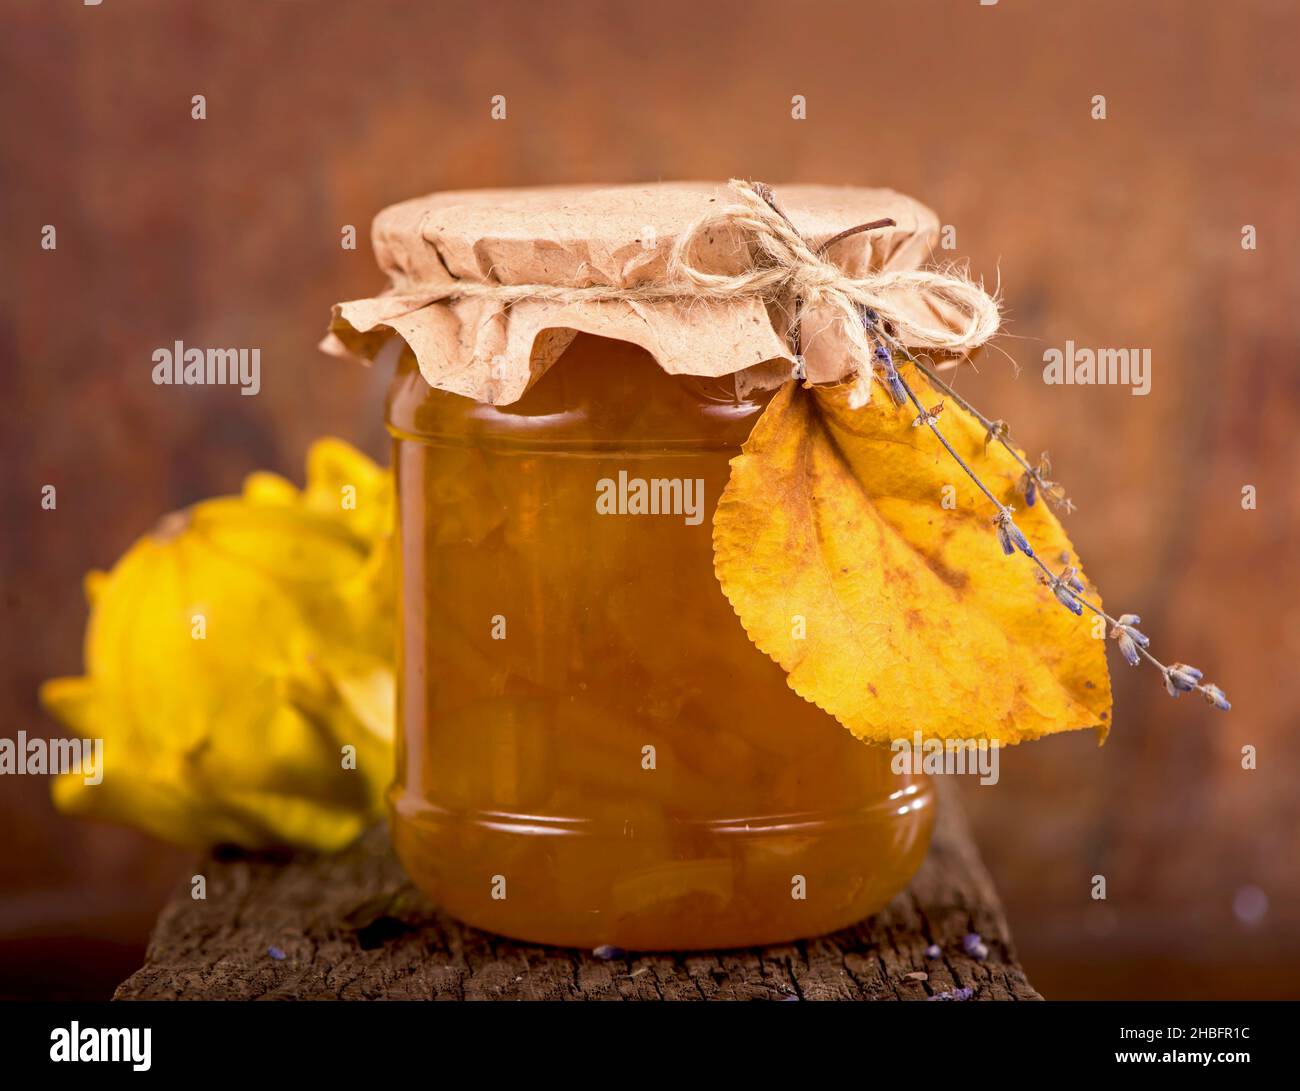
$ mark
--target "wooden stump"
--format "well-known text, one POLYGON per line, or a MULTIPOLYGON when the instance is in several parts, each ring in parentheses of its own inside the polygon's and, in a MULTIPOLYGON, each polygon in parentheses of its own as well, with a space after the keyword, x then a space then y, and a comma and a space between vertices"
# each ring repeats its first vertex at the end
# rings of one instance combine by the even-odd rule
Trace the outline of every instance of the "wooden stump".
POLYGON ((597 957, 590 952, 525 945, 466 927, 432 907, 409 883, 392 853, 384 827, 377 827, 351 848, 334 856, 215 855, 199 863, 207 884, 207 900, 192 900, 188 881, 162 912, 142 967, 118 987, 114 999, 543 999, 547 1000, 692 999, 823 1000, 1040 999, 1016 961, 1005 916, 953 791, 942 792, 933 846, 912 884, 880 913, 851 928, 824 937, 773 947, 697 953, 597 957), (988 953, 980 960, 966 953, 961 940, 970 932, 979 933, 988 953), (931 942, 941 947, 940 958, 926 958, 931 942))

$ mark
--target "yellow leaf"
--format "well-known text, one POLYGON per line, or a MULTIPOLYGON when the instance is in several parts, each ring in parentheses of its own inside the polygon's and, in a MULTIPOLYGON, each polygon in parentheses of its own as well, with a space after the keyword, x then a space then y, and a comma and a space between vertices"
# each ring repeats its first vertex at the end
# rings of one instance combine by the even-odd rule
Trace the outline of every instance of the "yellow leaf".
MULTIPOLYGON (((926 427, 913 427, 914 407, 899 410, 884 396, 857 410, 848 408, 846 387, 808 389, 789 383, 772 400, 736 459, 714 517, 715 573, 752 641, 786 670, 793 690, 834 716, 859 739, 882 744, 920 732, 926 738, 984 738, 1008 744, 1091 726, 1104 742, 1112 703, 1103 639, 1094 638, 1090 615, 1076 617, 1035 579, 1038 568, 1024 555, 1004 556, 991 522, 995 510, 926 427)), ((984 431, 977 421, 949 402, 938 427, 1001 502, 1012 505, 1021 468, 998 444, 984 451, 984 431)), ((1053 572, 1078 559, 1060 524, 1041 502, 1015 515, 1017 524, 1053 572)), ((918 374, 910 380, 922 403, 932 407, 940 398, 918 374)))

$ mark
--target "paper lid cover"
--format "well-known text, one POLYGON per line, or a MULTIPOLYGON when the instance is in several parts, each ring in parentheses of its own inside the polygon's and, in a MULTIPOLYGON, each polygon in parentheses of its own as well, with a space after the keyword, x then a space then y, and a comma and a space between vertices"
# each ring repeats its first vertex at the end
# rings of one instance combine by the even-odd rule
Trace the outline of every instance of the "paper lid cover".
MULTIPOLYGON (((628 288, 664 281, 674 241, 702 216, 728 202, 726 183, 677 182, 614 186, 566 186, 443 192, 409 200, 382 210, 373 223, 372 238, 377 260, 391 284, 378 296, 336 304, 324 351, 372 359, 395 332, 409 345, 431 386, 495 405, 515 402, 581 332, 632 342, 647 350, 667 373, 717 377, 737 372, 740 390, 776 386, 790 378, 794 359, 787 336, 788 310, 755 298, 590 301, 445 297, 456 282, 510 285, 540 284, 576 288, 604 285, 628 288)), ((773 186, 780 208, 814 248, 854 225, 890 217, 896 224, 834 242, 825 256, 849 275, 917 269, 928 261, 940 226, 934 213, 914 200, 888 189, 793 184, 773 186)), ((801 324, 804 361, 810 382, 833 382, 851 377, 854 365, 832 323, 819 323, 817 313, 804 313, 801 324)), ((698 242, 693 264, 708 271, 733 275, 752 266, 751 246, 741 231, 722 223, 698 242)), ((899 300, 898 307, 931 307, 921 300, 899 300)))

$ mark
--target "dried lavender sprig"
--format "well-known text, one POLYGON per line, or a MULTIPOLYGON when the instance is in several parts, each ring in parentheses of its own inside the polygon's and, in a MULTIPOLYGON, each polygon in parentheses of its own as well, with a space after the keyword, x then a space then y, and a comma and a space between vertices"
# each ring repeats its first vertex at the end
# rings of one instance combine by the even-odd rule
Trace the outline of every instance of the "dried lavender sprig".
MULTIPOLYGON (((1015 551, 1008 544, 1013 544, 1036 564, 1056 591, 1060 587, 1077 603, 1109 622, 1113 631, 1122 632, 1132 627, 1113 617, 1074 589, 1064 577, 1058 577, 1036 553, 1012 520, 1012 509, 1000 502, 961 457, 939 430, 934 418, 928 413, 904 378, 900 374, 897 381, 919 412, 920 418, 916 423, 926 424, 957 463, 999 512, 994 520, 1004 552, 1009 554, 1015 551)), ((1134 642, 1137 652, 1161 671, 1170 694, 1176 697, 1182 692, 1200 692, 1207 702, 1224 711, 1231 707, 1224 694, 1216 685, 1200 683, 1201 672, 1184 664, 1164 665, 1149 652, 1145 644, 1134 642)), ((925 368, 903 347, 899 346, 905 355, 924 372, 925 368)), ((896 340, 885 335, 891 344, 897 345, 896 340)))
MULTIPOLYGON (((1200 692, 1207 702, 1226 712, 1231 707, 1223 693, 1216 685, 1200 683, 1201 671, 1183 664, 1165 665, 1147 650, 1148 641, 1143 636, 1141 641, 1134 641, 1133 645, 1139 656, 1147 660, 1162 672, 1170 695, 1176 697, 1182 692, 1200 692)), ((1132 625, 1114 617, 1072 588, 1066 588, 1074 601, 1108 622, 1112 628, 1112 635, 1116 632, 1132 631, 1132 625)), ((1038 556, 1031 553, 1030 557, 1056 588, 1062 586, 1062 582, 1038 556)), ((1121 615, 1121 617, 1137 617, 1134 615, 1121 615)))
POLYGON ((1041 492, 1049 501, 1058 505, 1068 512, 1073 510, 1074 504, 1067 498, 1059 496, 1053 486, 1057 484, 1044 478, 1041 468, 1032 466, 1011 443, 1006 422, 1001 420, 994 421, 983 414, 951 386, 941 379, 934 368, 914 356, 903 346, 896 341, 891 341, 927 378, 932 384, 980 422, 991 439, 996 439, 1001 445, 1024 470, 1029 482, 1026 499, 1032 507, 1034 491, 1041 492))
POLYGON ((906 404, 906 397, 901 387, 891 351, 879 339, 879 314, 871 307, 863 307, 860 312, 862 322, 866 330, 868 341, 873 347, 873 361, 879 364, 885 375, 886 385, 896 405, 901 406, 906 404))
POLYGON ((906 381, 898 374, 898 384, 917 409, 919 417, 913 424, 923 424, 929 428, 952 457, 992 504, 998 509, 998 519, 1010 520, 1011 509, 1001 503, 972 470, 938 429, 935 419, 922 404, 906 381))
POLYGON ((895 342, 895 346, 925 375, 928 380, 967 412, 976 418, 989 434, 1001 444, 1013 458, 1031 477, 1038 481, 1037 471, 1020 453, 1011 443, 1006 420, 992 420, 983 414, 949 384, 940 377, 934 368, 916 357, 900 343, 895 342))

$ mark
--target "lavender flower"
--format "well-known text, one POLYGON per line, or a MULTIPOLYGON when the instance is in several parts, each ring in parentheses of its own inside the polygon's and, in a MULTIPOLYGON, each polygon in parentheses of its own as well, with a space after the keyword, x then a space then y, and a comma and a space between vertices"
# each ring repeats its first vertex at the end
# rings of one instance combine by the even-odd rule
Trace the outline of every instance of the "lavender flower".
POLYGON ((1034 556, 1033 550, 1028 541, 1012 520, 1010 508, 1003 507, 993 521, 997 531, 999 542, 1005 555, 1011 555, 1018 549, 1030 557, 1034 556))
POLYGON ((1017 484, 1017 490, 1024 499, 1027 507, 1033 507, 1037 497, 1037 477, 1029 471, 1025 471, 1020 477, 1017 484))
POLYGON ((896 406, 904 406, 907 401, 907 390, 898 374, 891 351, 882 343, 877 340, 879 316, 875 310, 869 307, 863 307, 860 312, 862 322, 867 332, 869 342, 874 346, 873 358, 883 373, 887 388, 896 406))
POLYGON ((1200 691, 1208 703, 1223 711, 1231 710, 1231 705, 1221 689, 1213 684, 1206 684, 1200 687, 1200 691))
POLYGON ((901 407, 907 403, 906 389, 898 373, 891 354, 885 346, 878 344, 874 351, 874 357, 881 366, 884 373, 887 388, 896 405, 901 407))
POLYGON ((941 955, 941 950, 938 945, 933 943, 928 945, 925 951, 926 957, 930 959, 938 959, 941 955))
MULTIPOLYGON (((1003 434, 997 436, 1023 467, 1024 471, 1017 482, 1017 490, 1024 499, 1028 507, 1033 507, 1040 493, 1053 505, 1066 511, 1072 511, 1075 505, 1065 496, 1064 487, 1048 478, 1052 468, 1048 452, 1041 453, 1036 468, 1032 467, 1007 443, 1004 429, 1003 434)), ((992 426, 985 437, 985 450, 994 434, 992 426)), ((1005 422, 994 422, 999 425, 1005 422)))
POLYGON ((1055 580, 1052 584, 1053 593, 1059 602, 1077 616, 1082 616, 1084 608, 1067 585, 1055 580))
POLYGON ((980 961, 984 960, 988 954, 988 949, 979 933, 971 932, 963 935, 962 946, 966 954, 980 961))
POLYGON ((1139 647, 1146 648, 1150 640, 1134 627, 1142 621, 1138 615, 1126 613, 1120 616, 1108 634, 1117 641, 1122 655, 1131 666, 1137 666, 1140 661, 1139 647))
POLYGON ((618 959, 624 957, 626 953, 623 949, 610 945, 601 945, 594 948, 592 952, 593 956, 599 959, 606 960, 618 959))
POLYGON ((1130 666, 1138 666, 1140 662, 1140 655, 1134 642, 1128 634, 1117 629, 1112 629, 1111 635, 1116 637, 1120 651, 1130 666))
POLYGON ((935 994, 927 998, 928 1001, 965 1001, 970 999, 974 994, 973 988, 968 987, 964 987, 955 990, 951 990, 935 994))
POLYGON ((1201 671, 1185 664, 1175 663, 1165 668, 1164 673, 1166 688, 1171 696, 1178 697, 1183 693, 1195 691, 1199 686, 1203 676, 1201 671))
POLYGON ((1040 583, 1049 586, 1059 602, 1077 616, 1082 616, 1084 608, 1078 596, 1086 590, 1084 585, 1077 575, 1078 569, 1074 566, 1066 566, 1058 577, 1040 573, 1038 577, 1040 583))

